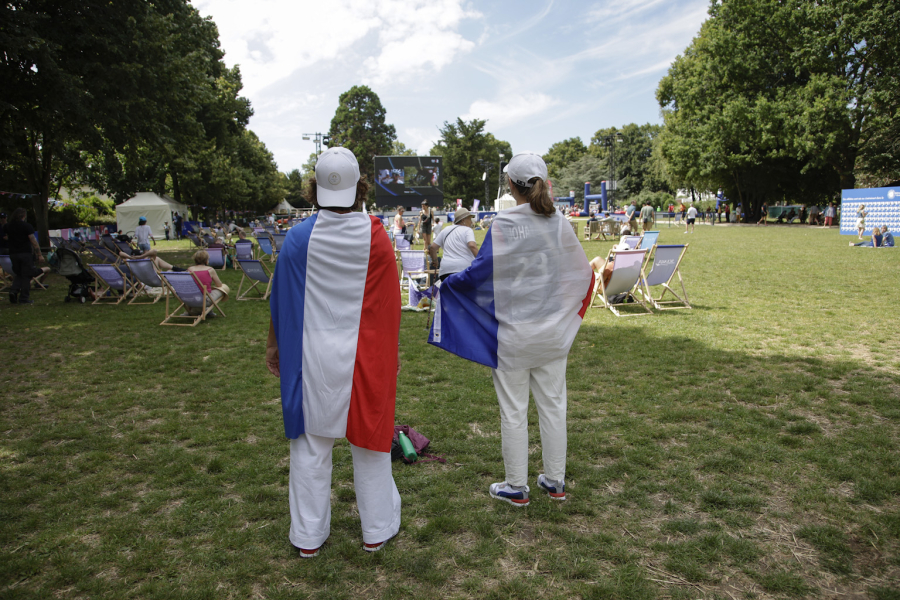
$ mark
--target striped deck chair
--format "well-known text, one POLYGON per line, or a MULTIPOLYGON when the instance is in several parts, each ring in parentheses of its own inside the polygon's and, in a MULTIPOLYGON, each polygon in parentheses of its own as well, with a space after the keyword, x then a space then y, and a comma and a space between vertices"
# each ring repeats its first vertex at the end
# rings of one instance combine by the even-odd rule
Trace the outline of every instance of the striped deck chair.
POLYGON ((610 250, 606 263, 613 261, 613 270, 609 282, 604 284, 602 273, 596 279, 595 290, 591 307, 608 308, 618 317, 625 316, 645 316, 649 314, 653 314, 644 299, 646 291, 642 289, 640 295, 635 294, 643 284, 643 263, 648 250, 634 250, 622 251, 610 250), (646 312, 620 312, 619 308, 627 305, 629 299, 636 305, 640 306, 646 312))
MULTIPOLYGON (((9 255, 0 255, 0 268, 7 276, 11 285, 15 278, 15 273, 14 275, 11 259, 9 255)), ((36 289, 46 290, 48 288, 41 281, 44 275, 43 272, 39 275, 31 278, 30 285, 36 289)))
POLYGON ((237 262, 243 273, 238 292, 237 300, 267 300, 271 292, 272 282, 272 277, 262 262, 258 260, 237 258, 237 262), (252 281, 252 285, 248 286, 247 291, 242 291, 245 280, 252 281), (244 297, 254 289, 259 295, 258 297, 244 297), (266 287, 265 292, 259 289, 260 283, 266 287))
POLYGON ((168 290, 166 297, 166 316, 159 325, 193 326, 205 319, 214 308, 218 310, 220 315, 225 316, 221 309, 192 272, 186 271, 184 272, 161 272, 160 275, 168 290), (194 309, 200 311, 195 315, 186 314, 187 309, 194 309), (173 305, 178 304, 174 309, 170 311, 170 298, 173 305))
POLYGON ((153 261, 149 259, 136 259, 127 261, 127 263, 134 282, 134 293, 128 304, 154 304, 164 297, 167 293, 167 289, 161 279, 158 271, 153 261), (161 292, 157 294, 150 293, 148 288, 160 288, 161 292), (146 301, 138 302, 138 299, 143 297, 152 298, 152 301, 146 301))
POLYGON ((109 264, 88 264, 87 267, 93 274, 98 284, 99 288, 96 292, 96 297, 92 304, 113 304, 117 305, 124 301, 133 290, 133 286, 124 272, 115 265, 109 264))
POLYGON ((644 285, 641 293, 647 292, 646 298, 657 310, 670 310, 684 308, 691 309, 679 267, 688 247, 688 243, 683 245, 657 245, 655 251, 650 272, 644 279, 644 285), (670 285, 677 274, 683 295, 678 295, 670 285), (654 299, 649 289, 654 287, 661 287, 662 291, 658 298, 654 299), (663 298, 668 291, 676 299, 664 301, 663 298))
POLYGON ((209 266, 218 270, 224 270, 226 267, 226 258, 225 260, 226 253, 225 249, 220 247, 216 247, 214 248, 207 248, 206 251, 209 256, 209 266))
POLYGON ((273 246, 271 238, 265 234, 261 234, 256 237, 260 251, 264 254, 270 257, 271 262, 275 262, 277 255, 277 250, 273 246))

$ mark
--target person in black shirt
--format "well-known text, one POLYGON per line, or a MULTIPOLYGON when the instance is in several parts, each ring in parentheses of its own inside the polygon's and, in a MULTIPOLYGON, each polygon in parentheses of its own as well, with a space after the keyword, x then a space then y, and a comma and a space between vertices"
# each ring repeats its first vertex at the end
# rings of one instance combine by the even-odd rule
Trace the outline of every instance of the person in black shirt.
POLYGON ((7 216, 5 212, 0 212, 0 255, 9 255, 8 238, 5 230, 7 223, 7 216))
POLYGON ((40 252, 40 248, 36 239, 34 228, 25 221, 26 210, 20 207, 13 212, 11 222, 5 226, 5 231, 8 238, 10 257, 12 263, 15 279, 9 295, 10 303, 15 304, 34 304, 30 297, 30 283, 32 278, 42 273, 43 269, 35 266, 35 262, 43 262, 44 258, 40 252))

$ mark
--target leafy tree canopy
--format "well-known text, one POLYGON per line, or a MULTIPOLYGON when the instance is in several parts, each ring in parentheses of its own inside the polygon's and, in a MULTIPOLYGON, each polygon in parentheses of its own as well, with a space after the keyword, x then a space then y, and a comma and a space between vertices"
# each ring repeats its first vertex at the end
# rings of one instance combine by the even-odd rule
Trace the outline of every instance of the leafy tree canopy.
POLYGON ((512 149, 508 142, 496 139, 491 133, 483 131, 487 121, 476 119, 467 122, 458 117, 455 123, 445 122, 440 130, 441 138, 431 149, 429 155, 443 156, 445 201, 449 203, 458 198, 470 203, 474 199, 485 199, 485 183, 482 178, 486 168, 494 168, 489 174, 489 185, 496 189, 493 182, 498 180, 499 155, 503 154, 509 159, 512 155, 512 149))
POLYGON ((898 4, 887 0, 853 0, 838 2, 759 0, 724 0, 711 3, 708 18, 695 40, 675 62, 656 90, 666 123, 661 146, 671 177, 710 189, 722 187, 728 196, 742 200, 747 218, 756 219, 762 202, 784 199, 814 201, 838 194, 841 188, 854 187, 858 155, 894 119, 886 105, 878 102, 896 78, 900 59, 894 27, 898 24, 898 4))
POLYGON ((548 150, 546 154, 542 157, 547 165, 550 180, 556 182, 563 168, 582 157, 587 153, 587 148, 582 141, 580 137, 574 137, 553 144, 548 150))
POLYGON ((368 87, 361 85, 353 87, 339 96, 339 104, 331 123, 329 133, 332 145, 345 147, 354 153, 359 163, 361 176, 366 178, 370 184, 374 184, 374 157, 378 155, 390 155, 396 138, 396 131, 393 125, 386 123, 386 112, 377 94, 368 87))

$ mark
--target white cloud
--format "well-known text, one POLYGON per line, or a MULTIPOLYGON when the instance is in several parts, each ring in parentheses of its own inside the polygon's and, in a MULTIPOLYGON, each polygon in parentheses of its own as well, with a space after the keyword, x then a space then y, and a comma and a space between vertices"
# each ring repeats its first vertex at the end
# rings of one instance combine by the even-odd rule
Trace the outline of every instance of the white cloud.
POLYGON ((475 45, 455 31, 464 19, 478 18, 480 14, 463 6, 463 0, 330 0, 326 3, 315 0, 258 0, 252 3, 233 0, 197 0, 196 5, 202 15, 211 15, 217 24, 228 64, 240 64, 247 95, 251 95, 303 68, 328 60, 342 60, 358 53, 354 46, 368 36, 378 34, 376 47, 360 51, 365 56, 358 75, 374 83, 382 84, 405 79, 424 71, 437 71, 449 64, 461 53, 472 49, 475 45))
POLYGON ((414 127, 404 128, 398 138, 401 141, 409 148, 416 150, 419 155, 426 155, 434 145, 440 138, 440 132, 436 126, 432 128, 420 128, 414 127))
POLYGON ((537 115, 554 106, 558 105, 560 101, 542 93, 526 93, 522 94, 512 94, 494 101, 478 100, 472 103, 467 114, 463 115, 461 119, 468 120, 476 118, 488 121, 488 127, 493 131, 518 123, 530 117, 537 115))

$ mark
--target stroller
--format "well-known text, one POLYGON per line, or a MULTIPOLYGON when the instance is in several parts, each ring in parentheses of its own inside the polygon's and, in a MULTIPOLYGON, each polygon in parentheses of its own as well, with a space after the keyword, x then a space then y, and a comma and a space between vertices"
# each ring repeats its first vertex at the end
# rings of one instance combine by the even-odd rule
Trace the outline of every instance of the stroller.
POLYGON ((67 295, 63 301, 68 302, 74 301, 84 304, 89 298, 93 300, 95 283, 92 274, 83 266, 81 258, 77 253, 67 248, 61 247, 56 250, 58 262, 58 273, 69 280, 70 284, 67 295))

